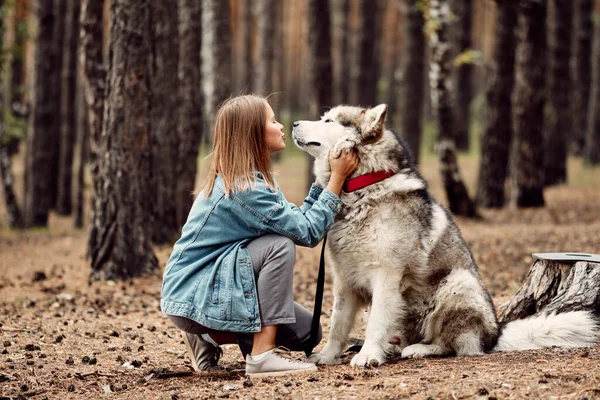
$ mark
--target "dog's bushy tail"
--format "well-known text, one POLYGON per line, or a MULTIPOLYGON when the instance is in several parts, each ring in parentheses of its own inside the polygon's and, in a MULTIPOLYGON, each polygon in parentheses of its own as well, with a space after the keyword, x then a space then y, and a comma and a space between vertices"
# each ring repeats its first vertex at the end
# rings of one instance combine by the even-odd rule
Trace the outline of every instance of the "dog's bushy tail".
POLYGON ((599 322, 590 311, 574 311, 557 314, 542 314, 525 319, 512 321, 504 326, 497 343, 493 351, 506 351, 540 349, 555 346, 568 348, 593 346, 599 338, 599 322))

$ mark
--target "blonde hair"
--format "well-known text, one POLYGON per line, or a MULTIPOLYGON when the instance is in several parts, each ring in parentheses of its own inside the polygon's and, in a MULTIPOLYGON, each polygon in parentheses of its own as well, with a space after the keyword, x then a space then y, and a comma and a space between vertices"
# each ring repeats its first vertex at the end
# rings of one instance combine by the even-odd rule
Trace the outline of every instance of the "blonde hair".
POLYGON ((259 171, 263 176, 266 182, 271 188, 276 188, 271 170, 270 155, 264 134, 266 127, 267 99, 254 95, 244 95, 228 99, 222 104, 217 113, 215 122, 212 153, 208 156, 212 158, 207 179, 202 185, 201 189, 207 198, 213 189, 217 174, 221 174, 224 184, 226 196, 235 191, 241 191, 251 188, 256 181, 255 171, 259 171))

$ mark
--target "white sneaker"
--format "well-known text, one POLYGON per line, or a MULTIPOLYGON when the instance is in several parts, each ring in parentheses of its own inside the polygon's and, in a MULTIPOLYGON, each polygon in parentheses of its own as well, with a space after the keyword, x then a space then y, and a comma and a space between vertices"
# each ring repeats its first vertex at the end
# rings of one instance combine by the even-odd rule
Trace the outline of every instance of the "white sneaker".
POLYGON ((265 377, 280 376, 292 374, 312 372, 317 372, 318 368, 315 364, 296 360, 292 358, 289 350, 284 347, 279 347, 270 351, 257 361, 253 360, 249 353, 246 357, 246 376, 253 377, 265 377))
POLYGON ((199 335, 191 334, 182 331, 184 341, 193 369, 197 372, 210 370, 217 368, 217 363, 222 354, 221 348, 210 343, 205 340, 199 335))

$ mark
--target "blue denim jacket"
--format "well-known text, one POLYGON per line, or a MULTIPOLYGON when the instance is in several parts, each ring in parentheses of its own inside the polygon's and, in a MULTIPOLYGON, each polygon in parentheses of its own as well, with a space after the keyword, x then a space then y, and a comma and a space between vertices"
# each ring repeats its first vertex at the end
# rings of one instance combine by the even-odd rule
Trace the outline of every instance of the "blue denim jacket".
POLYGON ((341 210, 342 202, 334 193, 313 185, 301 208, 288 202, 280 191, 274 191, 268 187, 261 174, 257 173, 257 183, 252 189, 233 193, 226 198, 222 178, 218 175, 211 195, 207 198, 201 193, 195 201, 182 231, 182 236, 175 244, 163 276, 161 308, 164 313, 189 318, 211 329, 238 332, 260 332, 260 318, 253 269, 250 257, 245 245, 252 240, 267 233, 274 233, 288 237, 299 245, 313 247, 319 243, 333 222, 336 214, 341 210))

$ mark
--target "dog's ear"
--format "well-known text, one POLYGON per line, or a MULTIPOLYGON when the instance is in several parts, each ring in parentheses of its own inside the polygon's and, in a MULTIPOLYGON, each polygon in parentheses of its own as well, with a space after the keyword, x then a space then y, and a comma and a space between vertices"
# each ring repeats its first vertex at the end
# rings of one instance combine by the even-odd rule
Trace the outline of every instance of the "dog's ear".
POLYGON ((385 119, 387 111, 387 104, 381 104, 371 109, 367 110, 363 118, 362 128, 362 132, 363 140, 371 142, 374 142, 380 139, 384 131, 385 119))

